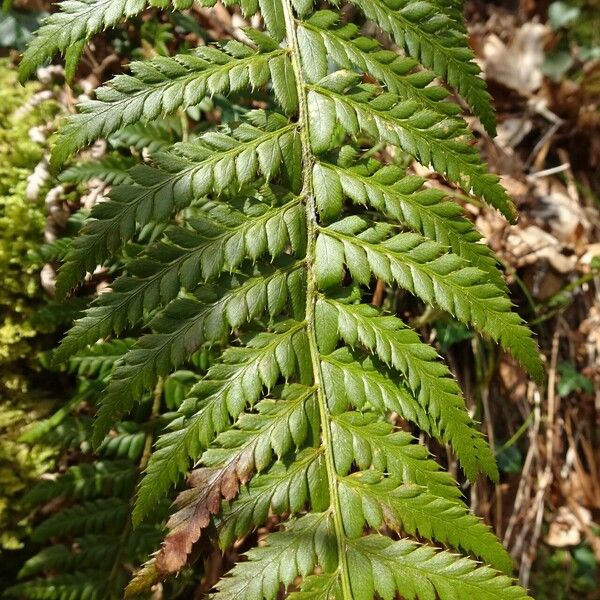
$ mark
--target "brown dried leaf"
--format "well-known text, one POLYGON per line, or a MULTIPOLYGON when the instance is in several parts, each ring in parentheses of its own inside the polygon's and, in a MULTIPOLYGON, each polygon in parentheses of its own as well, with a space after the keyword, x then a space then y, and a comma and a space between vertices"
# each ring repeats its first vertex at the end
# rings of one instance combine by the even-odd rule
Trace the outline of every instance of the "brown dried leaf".
POLYGON ((543 78, 541 67, 545 57, 544 50, 544 40, 548 32, 547 26, 537 23, 526 23, 516 31, 513 38, 507 46, 495 33, 489 36, 484 46, 485 68, 485 75, 526 96, 531 94, 540 88, 543 78))
POLYGON ((167 524, 169 531, 156 558, 156 567, 158 571, 166 574, 178 572, 185 564, 194 544, 200 538, 202 530, 208 526, 212 515, 220 510, 221 498, 230 499, 236 495, 239 488, 239 482, 235 469, 228 466, 224 469, 203 468, 193 471, 190 477, 190 483, 193 487, 180 493, 175 503, 178 509, 171 517, 167 524))
POLYGON ((186 563, 193 546, 200 538, 202 531, 210 524, 211 516, 217 514, 220 510, 222 499, 231 500, 237 495, 240 484, 248 481, 254 469, 254 446, 246 448, 223 466, 218 468, 200 468, 192 471, 187 481, 191 488, 180 493, 174 503, 178 510, 171 517, 166 525, 169 531, 156 558, 156 569, 163 574, 172 574, 180 570, 186 563))

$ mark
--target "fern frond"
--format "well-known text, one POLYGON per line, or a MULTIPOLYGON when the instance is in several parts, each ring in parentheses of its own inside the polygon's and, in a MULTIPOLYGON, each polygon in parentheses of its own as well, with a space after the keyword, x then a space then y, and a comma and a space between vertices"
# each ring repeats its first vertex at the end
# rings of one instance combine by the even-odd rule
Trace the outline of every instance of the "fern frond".
POLYGON ((136 423, 121 423, 117 428, 117 433, 109 437, 105 438, 103 444, 99 447, 98 451, 103 457, 121 459, 127 459, 134 462, 140 461, 146 442, 146 433, 140 429, 136 423))
POLYGON ((262 401, 255 406, 257 414, 241 414, 235 428, 224 432, 218 436, 215 443, 220 447, 207 450, 199 461, 206 466, 192 472, 188 480, 191 489, 182 492, 176 502, 177 510, 166 525, 170 530, 156 559, 156 566, 164 573, 175 573, 184 566, 194 543, 198 541, 202 531, 210 522, 211 515, 219 511, 222 498, 229 501, 237 494, 240 484, 248 481, 255 470, 260 472, 272 463, 274 453, 279 460, 293 450, 302 446, 318 413, 315 400, 314 388, 293 384, 283 390, 279 399, 262 401))
POLYGON ((109 140, 111 145, 115 148, 132 148, 139 151, 145 150, 152 155, 160 151, 170 149, 168 148, 181 139, 181 124, 179 120, 175 118, 158 120, 147 123, 135 123, 121 129, 110 136, 109 140))
MULTIPOLYGON (((446 367, 439 361, 435 350, 421 341, 416 333, 409 329, 396 317, 381 315, 375 308, 365 305, 350 305, 328 300, 320 300, 316 307, 322 353, 326 354, 334 348, 339 335, 350 347, 360 344, 378 356, 382 362, 393 367, 401 373, 418 401, 442 433, 443 438, 451 444, 468 477, 474 478, 480 470, 496 480, 498 475, 494 457, 489 447, 467 414, 459 387, 446 367)), ((334 397, 337 391, 333 388, 334 397)))
MULTIPOLYGON (((248 43, 231 41, 169 58, 154 58, 131 65, 131 75, 118 75, 72 118, 57 137, 54 165, 99 137, 157 149, 147 163, 131 168, 128 183, 114 187, 109 202, 99 204, 70 250, 57 285, 64 294, 95 268, 118 257, 125 271, 75 325, 56 355, 61 361, 90 345, 88 369, 101 369, 96 342, 131 329, 137 340, 110 371, 110 381, 100 400, 93 442, 109 455, 139 457, 145 428, 118 421, 153 393, 157 406, 163 380, 179 367, 192 368, 198 349, 219 356, 167 420, 147 464, 132 515, 137 526, 194 465, 188 488, 179 494, 163 545, 132 582, 129 595, 181 569, 206 529, 224 550, 275 515, 280 526, 217 583, 215 598, 371 599, 414 598, 524 600, 527 594, 508 578, 471 560, 399 537, 418 538, 477 557, 509 573, 511 561, 489 529, 469 514, 451 477, 441 471, 424 446, 396 424, 410 424, 450 447, 471 482, 481 473, 498 478, 494 454, 467 411, 458 385, 434 349, 398 317, 364 303, 375 280, 397 287, 448 314, 510 351, 539 382, 543 373, 533 336, 513 309, 497 260, 455 202, 399 167, 408 155, 514 220, 515 208, 496 176, 487 171, 460 110, 442 86, 447 83, 459 92, 490 133, 495 128, 490 99, 468 46, 461 0, 351 0, 364 16, 407 52, 406 57, 361 34, 356 26, 339 22, 340 9, 316 11, 304 0, 242 0, 243 14, 261 13, 269 33, 248 29, 248 43), (198 135, 193 126, 186 142, 174 143, 165 132, 139 129, 172 114, 186 115, 206 97, 225 94, 223 122, 198 135), (246 100, 260 87, 262 111, 246 100), (373 530, 393 531, 399 540, 372 534, 373 530)), ((79 31, 49 42, 41 56, 48 57, 69 37, 76 53, 89 34, 147 6, 141 1, 106 16, 98 10, 97 26, 82 18, 79 31)), ((75 13, 85 3, 66 4, 75 13)), ((50 21, 64 22, 66 11, 50 21)))
POLYGON ((315 152, 320 153, 328 150, 336 139, 335 131, 338 126, 351 136, 363 133, 398 147, 417 159, 421 163, 447 176, 449 180, 458 183, 467 192, 480 197, 503 214, 512 223, 516 218, 516 211, 504 188, 500 185, 498 177, 488 173, 477 152, 469 143, 470 137, 466 128, 460 121, 424 108, 415 100, 404 101, 396 95, 388 92, 380 93, 375 85, 359 85, 360 77, 351 71, 337 71, 309 87, 308 104, 311 116, 317 126, 311 129, 311 145, 315 152))
POLYGON ((281 115, 264 115, 260 112, 248 116, 249 122, 239 125, 229 136, 224 132, 206 134, 202 139, 194 144, 176 146, 172 153, 155 154, 156 168, 140 164, 128 173, 137 184, 118 187, 112 191, 111 201, 97 204, 92 211, 91 218, 83 228, 81 237, 76 238, 58 277, 57 290, 63 294, 75 286, 87 271, 92 271, 133 237, 137 227, 142 227, 154 220, 167 219, 173 211, 182 209, 211 191, 214 185, 220 192, 229 186, 240 187, 262 174, 267 180, 277 174, 282 163, 289 165, 298 151, 294 126, 281 119, 281 115), (250 123, 261 123, 262 129, 250 123))
POLYGON ((336 456, 336 464, 339 473, 345 475, 349 473, 354 462, 361 471, 373 467, 378 471, 393 474, 403 482, 412 482, 420 486, 427 487, 431 494, 450 500, 460 498, 461 494, 453 479, 447 472, 441 471, 439 465, 429 457, 426 449, 415 442, 414 437, 403 431, 394 431, 390 423, 382 420, 375 415, 366 413, 345 412, 334 417, 332 421, 332 435, 335 446, 341 449, 336 456))
POLYGON ((19 578, 25 578, 33 576, 50 569, 55 569, 63 565, 70 567, 70 560, 72 556, 67 547, 63 545, 56 545, 44 549, 36 555, 27 560, 19 572, 19 578))
POLYGON ((102 577, 98 576, 97 571, 92 570, 75 574, 67 574, 54 577, 50 586, 47 578, 38 578, 15 585, 3 592, 7 597, 22 600, 101 600, 106 597, 107 589, 106 580, 102 577))
MULTIPOLYGON (((62 419, 62 415, 58 424, 52 423, 52 427, 49 430, 40 432, 42 439, 47 443, 56 446, 61 446, 68 449, 80 447, 88 444, 93 430, 93 417, 81 415, 77 417, 67 416, 62 419)), ((50 425, 46 420, 43 425, 50 425)))
POLYGON ((110 155, 98 161, 93 161, 83 162, 73 165, 61 173, 60 180, 67 183, 73 183, 75 184, 88 182, 94 179, 98 179, 108 185, 116 185, 129 184, 133 183, 127 172, 131 168, 135 165, 135 161, 118 155, 110 155))
POLYGON ((125 355, 134 343, 134 339, 116 339, 109 342, 101 344, 97 344, 84 351, 80 351, 69 359, 68 364, 70 371, 76 373, 81 377, 85 377, 102 379, 111 372, 116 363, 125 355))
MULTIPOLYGON (((114 546, 115 540, 114 536, 103 534, 91 534, 74 540, 72 547, 62 544, 55 545, 45 549, 27 561, 19 573, 20 578, 29 577, 45 571, 50 571, 62 573, 72 571, 81 571, 95 569, 110 570, 114 557, 115 550, 114 546)), ((160 541, 160 533, 155 531, 155 542, 160 541)), ((142 536, 138 535, 138 541, 142 536)))
POLYGON ((126 523, 130 509, 126 501, 115 497, 111 497, 81 503, 65 509, 46 519, 34 530, 33 539, 39 542, 60 535, 79 535, 106 532, 109 528, 121 529, 126 523))
POLYGON ((510 573, 513 567, 512 560, 491 531, 474 516, 467 513, 466 507, 428 493, 412 485, 400 485, 392 479, 382 477, 375 470, 346 476, 340 480, 340 498, 345 530, 350 537, 355 538, 361 536, 365 525, 378 529, 385 524, 393 531, 399 531, 409 535, 418 535, 423 538, 442 542, 474 554, 483 559, 497 569, 510 573))
POLYGON ((56 480, 41 482, 26 495, 25 500, 31 504, 38 504, 63 496, 85 499, 99 495, 126 495, 134 487, 137 475, 135 467, 128 461, 98 461, 91 464, 83 464, 70 467, 64 475, 59 476, 56 480))
POLYGON ((332 525, 328 513, 318 513, 305 516, 292 523, 286 531, 269 535, 269 546, 251 550, 248 554, 249 561, 235 566, 230 576, 221 580, 217 587, 218 591, 214 596, 215 600, 232 600, 243 597, 250 598, 261 597, 267 600, 273 600, 279 592, 282 582, 285 587, 290 585, 298 575, 305 576, 312 572, 316 564, 322 565, 325 570, 330 570, 334 567, 336 559, 336 548, 332 525))
POLYGON ((438 552, 427 546, 419 546, 407 540, 394 541, 382 536, 369 536, 354 540, 350 546, 348 559, 352 567, 353 590, 358 598, 370 598, 375 591, 383 598, 392 600, 399 592, 403 597, 433 598, 436 594, 442 598, 456 598, 460 600, 468 600, 474 598, 485 600, 531 600, 523 589, 512 585, 511 579, 487 567, 478 567, 474 561, 445 552, 438 552))
POLYGON ((358 283, 368 283, 371 273, 386 282, 395 282, 401 287, 413 293, 427 303, 441 307, 461 321, 486 334, 512 353, 532 374, 539 381, 543 380, 543 371, 540 367, 535 353, 536 345, 529 330, 518 315, 511 311, 511 303, 504 293, 488 281, 484 273, 453 254, 447 253, 442 245, 414 234, 403 233, 389 236, 393 227, 380 224, 370 228, 368 221, 359 217, 349 217, 322 230, 319 243, 327 260, 316 265, 318 282, 325 288, 342 282, 345 265, 358 283))

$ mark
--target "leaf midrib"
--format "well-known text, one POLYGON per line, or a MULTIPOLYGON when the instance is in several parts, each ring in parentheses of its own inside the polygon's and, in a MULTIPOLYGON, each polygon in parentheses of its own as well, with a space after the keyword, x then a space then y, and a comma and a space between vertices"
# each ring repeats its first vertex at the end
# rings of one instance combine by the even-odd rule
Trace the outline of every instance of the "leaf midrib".
POLYGON ((316 240, 319 233, 316 200, 312 184, 312 172, 315 161, 310 142, 310 127, 307 92, 307 85, 304 79, 301 57, 297 35, 297 25, 291 0, 282 0, 287 42, 290 49, 290 58, 296 82, 299 105, 298 119, 302 149, 303 194, 306 198, 307 242, 307 286, 306 309, 307 336, 315 386, 317 387, 317 397, 321 426, 322 440, 325 447, 325 462, 330 494, 330 509, 332 514, 336 540, 342 597, 348 600, 353 598, 346 552, 346 537, 343 524, 334 457, 331 427, 327 401, 325 396, 316 331, 316 304, 318 297, 318 287, 315 269, 316 253, 316 240))

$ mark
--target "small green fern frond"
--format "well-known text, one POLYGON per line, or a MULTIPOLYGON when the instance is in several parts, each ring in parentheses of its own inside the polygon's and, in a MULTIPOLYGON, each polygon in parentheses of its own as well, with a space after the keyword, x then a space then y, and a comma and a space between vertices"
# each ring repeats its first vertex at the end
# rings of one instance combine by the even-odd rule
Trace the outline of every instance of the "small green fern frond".
POLYGON ((115 365, 129 350, 132 346, 135 339, 116 339, 106 343, 94 345, 84 351, 79 351, 68 360, 69 370, 81 377, 104 379, 113 369, 115 365))
POLYGON ((307 74, 308 80, 315 84, 328 74, 327 64, 319 57, 326 57, 332 61, 341 69, 351 69, 356 68, 367 73, 386 86, 387 90, 406 100, 413 99, 432 110, 448 116, 458 115, 460 111, 456 104, 443 101, 449 94, 442 86, 429 86, 436 77, 433 73, 421 70, 415 71, 418 62, 408 57, 404 57, 393 51, 385 50, 375 39, 359 35, 359 27, 351 22, 338 27, 333 27, 339 20, 339 15, 331 11, 318 11, 299 27, 298 32, 299 45, 306 67, 311 69, 307 74))
POLYGON ((291 170, 290 164, 298 151, 295 128, 279 115, 264 115, 258 111, 247 116, 249 122, 239 125, 229 136, 224 132, 207 134, 194 144, 180 144, 170 153, 159 153, 154 156, 157 168, 140 165, 130 171, 129 176, 135 181, 135 185, 123 185, 112 190, 111 201, 97 204, 91 214, 91 218, 83 228, 81 237, 76 238, 58 277, 57 286, 58 292, 64 294, 76 285, 86 272, 94 269, 134 236, 137 227, 143 227, 152 221, 168 218, 174 210, 181 210, 216 187, 219 192, 230 186, 240 187, 262 174, 266 180, 277 174, 283 162, 285 170, 291 170), (264 128, 254 127, 253 123, 261 123, 264 128))
POLYGON ((464 125, 456 119, 435 113, 423 107, 415 100, 404 101, 396 95, 388 92, 378 93, 378 88, 372 85, 358 84, 361 77, 350 71, 337 71, 309 87, 308 98, 309 113, 317 126, 311 129, 311 146, 317 154, 328 150, 339 137, 334 134, 338 127, 351 136, 363 133, 398 147, 417 159, 421 163, 447 176, 450 180, 459 184, 467 192, 480 197, 503 214, 512 223, 516 218, 516 211, 504 188, 500 185, 498 177, 488 173, 477 152, 469 143, 470 137, 464 125))
POLYGON ((119 425, 115 434, 106 438, 98 450, 103 457, 119 459, 127 459, 134 462, 138 462, 142 457, 144 448, 146 444, 146 434, 136 423, 130 422, 126 422, 119 425))
POLYGON ((38 578, 15 585, 3 592, 7 597, 19 600, 101 600, 106 597, 108 591, 105 578, 98 576, 98 572, 93 570, 71 574, 60 575, 52 579, 51 586, 46 578, 38 578))
MULTIPOLYGON (((141 564, 157 546, 164 534, 162 528, 166 506, 164 501, 155 519, 132 531, 130 519, 134 492, 141 470, 146 466, 154 428, 160 427, 160 420, 149 426, 133 421, 118 423, 112 434, 105 439, 96 456, 91 455, 88 435, 76 452, 66 452, 63 459, 75 463, 54 480, 44 481, 28 495, 27 499, 43 519, 32 533, 32 540, 42 550, 24 563, 18 578, 25 580, 7 590, 7 595, 25 599, 43 597, 64 600, 97 598, 101 600, 120 597, 128 579, 132 564, 141 564)), ((102 388, 102 380, 109 379, 112 369, 128 345, 127 340, 115 340, 104 344, 98 344, 76 356, 69 364, 70 369, 79 373, 78 388, 86 391, 90 407, 100 394, 93 387, 102 388)), ((83 394, 79 391, 49 421, 69 410, 73 412, 66 418, 76 422, 90 418, 78 414, 79 408, 87 413, 87 407, 79 407, 83 394)), ((155 391, 151 416, 158 415, 156 406, 164 388, 158 387, 155 391)))
POLYGON ((460 209, 454 202, 444 202, 444 193, 433 188, 421 189, 423 180, 416 177, 404 177, 401 169, 391 166, 384 166, 374 160, 351 166, 322 163, 317 163, 313 170, 313 180, 317 202, 321 214, 325 214, 329 205, 341 202, 345 196, 359 205, 373 208, 386 217, 396 220, 429 239, 433 239, 450 248, 452 252, 484 271, 489 280, 504 290, 505 284, 498 270, 498 260, 486 245, 479 243, 481 236, 463 216, 460 209))
POLYGON ((109 141, 114 148, 121 149, 132 148, 139 151, 145 151, 152 155, 160 151, 167 150, 171 146, 182 138, 181 123, 176 117, 168 119, 161 119, 146 123, 135 123, 119 130, 110 136, 109 141))
MULTIPOLYGON (((110 571, 115 555, 115 535, 101 534, 90 534, 75 539, 71 545, 59 544, 46 548, 26 562, 19 573, 21 579, 49 571, 56 573, 67 573, 71 571, 88 571, 94 569, 110 571)), ((142 555, 152 549, 160 540, 160 529, 153 527, 141 528, 127 540, 128 545, 136 544, 139 551, 142 555)), ((130 551, 131 547, 125 550, 130 551)))
MULTIPOLYGON (((41 433, 42 439, 47 443, 57 447, 60 446, 67 449, 74 448, 80 448, 84 445, 88 445, 93 429, 93 417, 84 415, 80 415, 77 417, 67 416, 63 418, 61 414, 60 422, 57 424, 53 423, 50 429, 41 433)), ((43 425, 49 425, 47 420, 43 425)), ((74 402, 79 402, 79 397, 74 402)))
MULTIPOLYGON (((26 562, 19 573, 20 579, 48 571, 56 573, 67 573, 71 571, 87 571, 95 569, 110 571, 115 558, 115 536, 114 529, 112 534, 102 533, 89 534, 74 539, 70 545, 59 544, 46 548, 26 562)), ((144 558, 146 553, 150 551, 160 542, 161 530, 155 526, 142 526, 124 542, 128 546, 123 549, 130 555, 137 553, 144 558)))
POLYGON ((404 597, 433 598, 437 595, 442 598, 456 598, 460 600, 469 600, 475 598, 483 600, 531 600, 523 589, 512 585, 509 577, 500 574, 488 567, 479 567, 474 561, 454 555, 448 552, 438 552, 427 546, 419 546, 407 540, 394 541, 383 536, 372 535, 354 540, 350 546, 348 559, 351 566, 351 576, 354 590, 357 598, 372 598, 375 592, 383 598, 391 600, 399 594, 404 597))
POLYGON ((395 282, 402 288, 411 292, 428 304, 441 307, 459 320, 486 334, 512 353, 532 374, 540 382, 543 378, 543 371, 539 366, 535 352, 536 345, 529 330, 518 315, 511 311, 511 303, 504 293, 488 281, 484 273, 452 253, 447 253, 442 245, 414 234, 405 233, 389 236, 393 231, 392 227, 380 224, 371 227, 367 220, 354 215, 323 229, 318 243, 327 260, 316 265, 318 282, 325 288, 342 283, 345 266, 357 282, 365 284, 369 282, 372 273, 382 280, 389 283, 395 282))
POLYGON ((64 509, 45 520, 34 531, 32 537, 34 541, 39 542, 61 535, 72 535, 76 536, 104 532, 112 528, 118 531, 124 527, 130 512, 130 507, 126 501, 115 497, 109 497, 81 503, 64 509))
POLYGON ((56 545, 44 549, 36 555, 27 560, 19 572, 19 578, 25 578, 40 574, 47 570, 54 570, 63 565, 70 569, 72 556, 67 547, 63 545, 56 545))
POLYGON ((76 184, 88 182, 97 178, 108 185, 115 185, 130 184, 134 182, 126 172, 135 165, 134 159, 128 159, 117 154, 113 155, 109 155, 101 160, 84 162, 71 166, 60 174, 60 180, 63 182, 76 184))
POLYGON ((384 478, 375 471, 367 471, 346 476, 340 480, 340 498, 345 530, 351 538, 361 537, 365 525, 379 530, 384 524, 392 530, 447 544, 478 556, 497 569, 511 574, 513 567, 512 560, 491 531, 474 516, 467 513, 466 507, 428 493, 412 485, 400 485, 392 479, 384 478))
POLYGON ((451 475, 441 470, 438 464, 429 457, 426 449, 415 442, 414 436, 402 431, 395 431, 391 424, 370 413, 345 412, 332 418, 332 436, 335 446, 343 450, 338 453, 336 465, 340 474, 347 475, 351 470, 354 462, 360 470, 366 470, 372 467, 378 471, 399 477, 402 482, 412 482, 420 486, 426 487, 431 494, 450 500, 456 500, 462 496, 451 475))
POLYGON ((321 565, 326 571, 333 570, 337 559, 336 554, 335 536, 328 513, 324 512, 305 516, 292 523, 286 531, 269 535, 269 545, 251 550, 248 554, 248 562, 237 564, 229 576, 221 580, 217 586, 217 592, 214 596, 214 600, 233 600, 239 598, 255 598, 259 597, 269 600, 276 598, 280 590, 281 582, 286 587, 290 585, 298 575, 306 576, 312 572, 316 564, 321 565))
POLYGON ((55 480, 43 481, 29 492, 25 497, 26 503, 35 504, 48 501, 62 496, 81 499, 85 499, 100 495, 126 495, 134 488, 137 475, 136 470, 129 461, 98 461, 91 464, 83 464, 70 467, 65 474, 55 480))

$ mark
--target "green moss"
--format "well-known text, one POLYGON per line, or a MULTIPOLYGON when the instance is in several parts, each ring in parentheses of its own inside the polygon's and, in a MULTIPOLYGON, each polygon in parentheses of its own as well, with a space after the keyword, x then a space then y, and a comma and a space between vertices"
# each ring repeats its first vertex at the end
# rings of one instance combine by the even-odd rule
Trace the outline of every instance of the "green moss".
POLYGON ((17 83, 15 67, 7 60, 0 60, 0 281, 0 396, 0 548, 10 549, 18 547, 27 524, 18 500, 21 494, 42 473, 52 467, 54 450, 42 445, 29 446, 18 440, 28 424, 48 413, 51 404, 41 384, 48 382, 43 376, 37 356, 42 347, 41 339, 31 321, 48 300, 40 284, 41 262, 30 258, 43 241, 45 221, 44 188, 35 200, 27 197, 27 180, 44 156, 45 148, 30 137, 32 127, 45 126, 57 115, 58 104, 35 95, 42 89, 39 84, 31 83, 23 87, 17 83))
POLYGON ((44 300, 39 281, 40 264, 33 263, 28 256, 42 241, 45 220, 43 194, 33 200, 26 197, 27 180, 36 166, 43 158, 44 148, 31 139, 29 131, 34 127, 44 125, 54 118, 57 112, 57 104, 47 100, 39 102, 33 99, 40 90, 39 84, 30 83, 23 87, 18 84, 14 67, 9 61, 3 59, 0 63, 0 278, 3 284, 0 290, 0 314, 2 318, 0 329, 0 368, 17 360, 30 358, 32 354, 32 340, 36 333, 29 321, 44 300))

